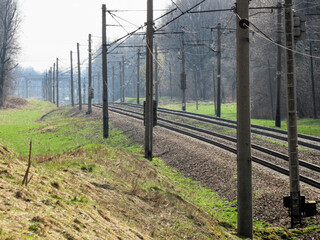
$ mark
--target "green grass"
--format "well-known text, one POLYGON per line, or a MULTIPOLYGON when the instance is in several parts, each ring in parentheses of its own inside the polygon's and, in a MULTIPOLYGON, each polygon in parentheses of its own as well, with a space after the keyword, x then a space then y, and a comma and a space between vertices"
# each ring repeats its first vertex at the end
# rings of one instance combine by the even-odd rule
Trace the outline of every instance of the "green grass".
MULTIPOLYGON (((312 135, 320 137, 320 119, 300 119, 297 121, 298 133, 312 135)), ((199 102, 198 111, 196 108, 196 103, 187 103, 187 112, 197 113, 207 115, 214 115, 214 106, 212 103, 204 102, 199 102)), ((221 117, 232 120, 236 121, 236 103, 221 104, 221 117)), ((251 123, 253 124, 270 127, 275 128, 275 120, 251 119, 251 123)), ((167 104, 160 107, 177 110, 181 110, 181 105, 179 102, 174 104, 167 104)), ((287 130, 287 121, 281 121, 281 129, 287 130)))
POLYGON ((86 119, 82 117, 76 117, 66 114, 72 109, 68 106, 62 110, 54 111, 50 114, 50 118, 39 121, 42 116, 48 112, 57 108, 54 105, 47 102, 42 102, 31 100, 29 106, 23 110, 0 110, 0 142, 19 154, 26 156, 29 152, 29 145, 31 137, 32 139, 32 155, 47 154, 53 154, 65 152, 76 149, 89 144, 107 144, 127 149, 132 151, 137 147, 128 144, 123 138, 124 137, 121 131, 110 131, 110 137, 108 140, 103 138, 101 133, 102 125, 102 121, 97 121, 94 119, 86 119))
POLYGON ((169 178, 173 185, 179 190, 179 194, 183 197, 190 200, 200 206, 204 208, 207 212, 216 217, 220 219, 222 224, 235 228, 237 221, 236 206, 235 208, 236 202, 229 202, 226 200, 219 198, 218 194, 212 191, 198 182, 195 181, 190 178, 186 178, 180 173, 163 163, 162 159, 153 159, 154 164, 160 169, 161 174, 169 178))
POLYGON ((0 110, 0 142, 1 142, 8 147, 19 153, 24 153, 28 151, 28 143, 33 134, 29 131, 36 128, 40 125, 36 121, 40 119, 40 117, 51 110, 55 109, 55 106, 53 104, 46 102, 41 102, 34 100, 29 100, 29 106, 23 110, 16 109, 4 110, 0 110))
MULTIPOLYGON (((299 119, 297 122, 298 133, 311 135, 320 137, 320 119, 299 119)), ((255 124, 264 126, 271 127, 275 128, 275 121, 271 120, 252 119, 252 123, 255 124)), ((281 129, 286 130, 287 130, 287 122, 285 121, 281 121, 281 129)))

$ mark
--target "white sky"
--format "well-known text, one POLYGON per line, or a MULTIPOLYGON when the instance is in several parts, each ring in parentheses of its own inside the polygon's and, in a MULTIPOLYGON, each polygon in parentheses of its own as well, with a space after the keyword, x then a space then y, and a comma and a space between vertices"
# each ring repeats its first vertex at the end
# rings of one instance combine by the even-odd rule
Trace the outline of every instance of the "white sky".
MULTIPOLYGON (((76 43, 80 43, 81 58, 87 58, 88 33, 93 34, 93 47, 97 46, 101 40, 101 10, 102 4, 106 4, 108 10, 124 9, 129 10, 145 10, 147 6, 147 0, 18 0, 19 8, 22 21, 21 25, 20 38, 21 53, 19 62, 21 67, 32 67, 36 70, 42 72, 50 68, 58 57, 60 61, 60 67, 65 69, 69 67, 69 62, 70 50, 74 51, 74 59, 76 56, 76 43)), ((138 12, 121 12, 115 14, 139 26, 146 22, 146 11, 138 12)), ((127 33, 115 27, 108 27, 108 38, 115 39, 122 36, 127 33)), ((166 9, 171 0, 154 0, 154 9, 166 9)), ((116 24, 116 22, 107 13, 107 23, 116 24)), ((129 32, 134 30, 135 28, 126 23, 122 22, 129 32)), ((155 11, 154 17, 160 16, 164 12, 155 11)))

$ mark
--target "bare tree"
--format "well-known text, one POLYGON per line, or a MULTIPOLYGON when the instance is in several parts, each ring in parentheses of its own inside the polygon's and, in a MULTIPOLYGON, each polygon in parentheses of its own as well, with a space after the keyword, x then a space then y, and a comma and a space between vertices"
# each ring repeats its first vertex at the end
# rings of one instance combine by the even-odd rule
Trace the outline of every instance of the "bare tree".
POLYGON ((17 4, 16 0, 0 0, 0 106, 4 105, 9 85, 10 85, 11 74, 12 70, 16 67, 15 61, 15 57, 19 49, 17 45, 17 34, 20 22, 17 10, 17 4))

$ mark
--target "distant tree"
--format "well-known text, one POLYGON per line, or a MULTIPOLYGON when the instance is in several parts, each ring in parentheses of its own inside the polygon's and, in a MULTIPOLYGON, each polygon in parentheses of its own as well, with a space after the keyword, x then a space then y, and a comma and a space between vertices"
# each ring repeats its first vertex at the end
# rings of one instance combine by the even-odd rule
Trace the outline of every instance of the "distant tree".
POLYGON ((17 10, 17 4, 16 0, 0 0, 0 106, 3 106, 5 101, 8 89, 12 75, 11 74, 12 70, 16 67, 15 57, 19 49, 18 45, 16 40, 20 21, 19 16, 17 10))

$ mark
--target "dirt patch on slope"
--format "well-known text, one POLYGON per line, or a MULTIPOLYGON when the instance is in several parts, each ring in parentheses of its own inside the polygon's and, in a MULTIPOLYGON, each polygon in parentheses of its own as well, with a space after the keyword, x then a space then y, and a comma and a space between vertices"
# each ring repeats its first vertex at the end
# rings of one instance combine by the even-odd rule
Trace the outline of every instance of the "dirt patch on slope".
POLYGON ((28 106, 28 101, 24 99, 11 96, 9 96, 6 100, 5 104, 4 105, 1 109, 23 109, 27 104, 28 106))
POLYGON ((13 151, 12 151, 8 148, 0 143, 0 157, 4 157, 11 156, 14 154, 13 151))

